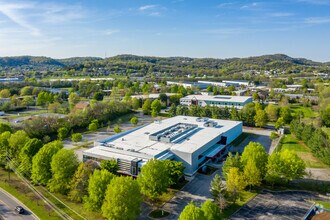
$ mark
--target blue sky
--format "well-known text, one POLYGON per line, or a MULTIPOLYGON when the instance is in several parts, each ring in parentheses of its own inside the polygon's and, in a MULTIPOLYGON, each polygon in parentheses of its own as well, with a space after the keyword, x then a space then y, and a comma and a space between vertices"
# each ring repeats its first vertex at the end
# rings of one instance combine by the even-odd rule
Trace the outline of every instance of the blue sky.
POLYGON ((138 0, 65 0, 44 1, 34 0, 0 0, 0 56, 33 55, 40 55, 58 58, 77 56, 111 56, 119 54, 128 54, 162 56, 212 57, 216 58, 243 57, 277 53, 283 53, 295 57, 303 57, 319 61, 330 61, 330 0, 290 0, 248 1, 184 0, 156 0, 152 1, 138 0))

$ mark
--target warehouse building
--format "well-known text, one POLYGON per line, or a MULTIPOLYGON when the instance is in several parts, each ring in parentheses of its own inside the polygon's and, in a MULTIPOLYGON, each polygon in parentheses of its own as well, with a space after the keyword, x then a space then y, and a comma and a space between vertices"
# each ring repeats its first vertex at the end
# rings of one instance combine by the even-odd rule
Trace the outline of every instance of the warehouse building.
POLYGON ((218 95, 215 96, 211 95, 189 95, 180 99, 180 104, 183 105, 189 105, 187 106, 194 105, 198 105, 203 107, 208 105, 211 106, 226 107, 231 108, 233 107, 239 109, 243 108, 244 105, 252 102, 252 97, 250 96, 238 96, 218 95))
POLYGON ((184 116, 177 116, 160 121, 156 121, 150 124, 133 129, 94 143, 94 147, 88 150, 84 151, 83 156, 84 161, 91 159, 97 161, 114 159, 118 162, 119 168, 119 172, 128 175, 137 176, 142 166, 150 159, 167 160, 165 159, 180 161, 184 163, 185 169, 185 174, 191 176, 208 161, 218 156, 225 151, 227 146, 242 133, 242 122, 225 120, 221 120, 184 116))

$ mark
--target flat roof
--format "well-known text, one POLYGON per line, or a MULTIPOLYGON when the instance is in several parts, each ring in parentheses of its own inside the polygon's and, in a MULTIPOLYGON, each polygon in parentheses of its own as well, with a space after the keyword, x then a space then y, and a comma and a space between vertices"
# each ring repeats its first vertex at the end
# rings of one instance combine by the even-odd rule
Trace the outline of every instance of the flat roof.
POLYGON ((237 96, 219 95, 189 95, 182 98, 180 99, 189 99, 189 100, 193 99, 209 101, 221 101, 236 102, 243 103, 252 98, 251 96, 237 96))
MULTIPOLYGON (((162 93, 152 93, 154 94, 139 95, 132 95, 131 98, 146 99, 148 98, 155 99, 159 98, 159 95, 162 93)), ((167 96, 178 95, 177 93, 163 93, 166 94, 167 96)))
POLYGON ((148 125, 133 129, 115 137, 97 141, 100 145, 86 151, 85 152, 92 156, 94 154, 103 155, 107 157, 113 157, 117 156, 122 159, 121 155, 125 155, 123 159, 130 159, 135 158, 148 159, 160 157, 171 150, 179 151, 188 153, 192 153, 208 143, 221 134, 242 123, 243 122, 237 121, 210 119, 206 119, 209 121, 213 121, 216 125, 215 127, 205 127, 204 125, 207 121, 197 121, 198 117, 184 116, 177 116, 160 121, 156 121, 148 125), (174 126, 181 124, 189 124, 196 125, 192 128, 182 132, 182 134, 175 137, 171 142, 167 142, 152 140, 148 137, 151 135, 174 126))

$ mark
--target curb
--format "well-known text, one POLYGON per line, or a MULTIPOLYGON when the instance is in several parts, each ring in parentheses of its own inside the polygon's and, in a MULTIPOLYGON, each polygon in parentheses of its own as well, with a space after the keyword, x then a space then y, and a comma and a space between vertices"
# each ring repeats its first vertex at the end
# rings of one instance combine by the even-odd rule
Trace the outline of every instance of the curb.
POLYGON ((38 216, 29 208, 18 199, 5 190, 1 187, 0 186, 0 191, 5 194, 12 199, 18 203, 22 205, 22 207, 30 212, 31 212, 31 213, 35 219, 36 219, 40 220, 38 216))

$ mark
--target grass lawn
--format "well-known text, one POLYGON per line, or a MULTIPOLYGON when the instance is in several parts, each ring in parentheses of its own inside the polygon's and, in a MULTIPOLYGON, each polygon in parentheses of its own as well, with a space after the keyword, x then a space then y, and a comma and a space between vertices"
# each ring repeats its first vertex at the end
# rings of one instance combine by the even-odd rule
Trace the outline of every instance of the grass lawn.
POLYGON ((44 196, 45 196, 56 205, 71 216, 74 219, 83 219, 72 211, 69 209, 71 209, 78 213, 82 216, 87 219, 92 219, 99 220, 104 219, 101 214, 101 213, 89 211, 85 209, 82 203, 77 203, 70 200, 65 196, 58 193, 53 193, 56 197, 62 201, 65 205, 64 205, 52 196, 42 187, 38 186, 38 190, 42 192, 44 196))
POLYGON ((330 210, 330 203, 328 202, 318 200, 316 200, 312 202, 315 202, 315 204, 319 204, 324 206, 322 207, 330 210))
POLYGON ((236 202, 236 204, 229 204, 229 206, 223 210, 222 217, 223 219, 227 219, 229 217, 244 205, 257 195, 258 193, 254 191, 243 191, 239 193, 239 198, 236 202))
POLYGON ((303 112, 305 118, 313 118, 318 116, 318 113, 315 111, 313 111, 312 107, 305 107, 299 104, 292 104, 291 103, 290 108, 293 112, 293 116, 298 112, 303 112))
POLYGON ((287 149, 295 151, 300 158, 304 160, 307 168, 329 168, 329 166, 323 163, 313 155, 309 148, 303 143, 297 139, 294 135, 290 134, 289 135, 285 135, 285 136, 282 141, 282 145, 280 149, 282 150, 287 149))
POLYGON ((159 207, 164 204, 164 203, 168 201, 179 191, 178 189, 174 189, 168 188, 168 191, 160 196, 155 203, 155 205, 159 207))
POLYGON ((6 171, 2 168, 0 168, 0 187, 18 199, 41 219, 56 220, 60 220, 61 218, 49 207, 44 203, 44 201, 34 194, 14 173, 11 173, 11 179, 12 180, 8 181, 8 175, 6 171))

